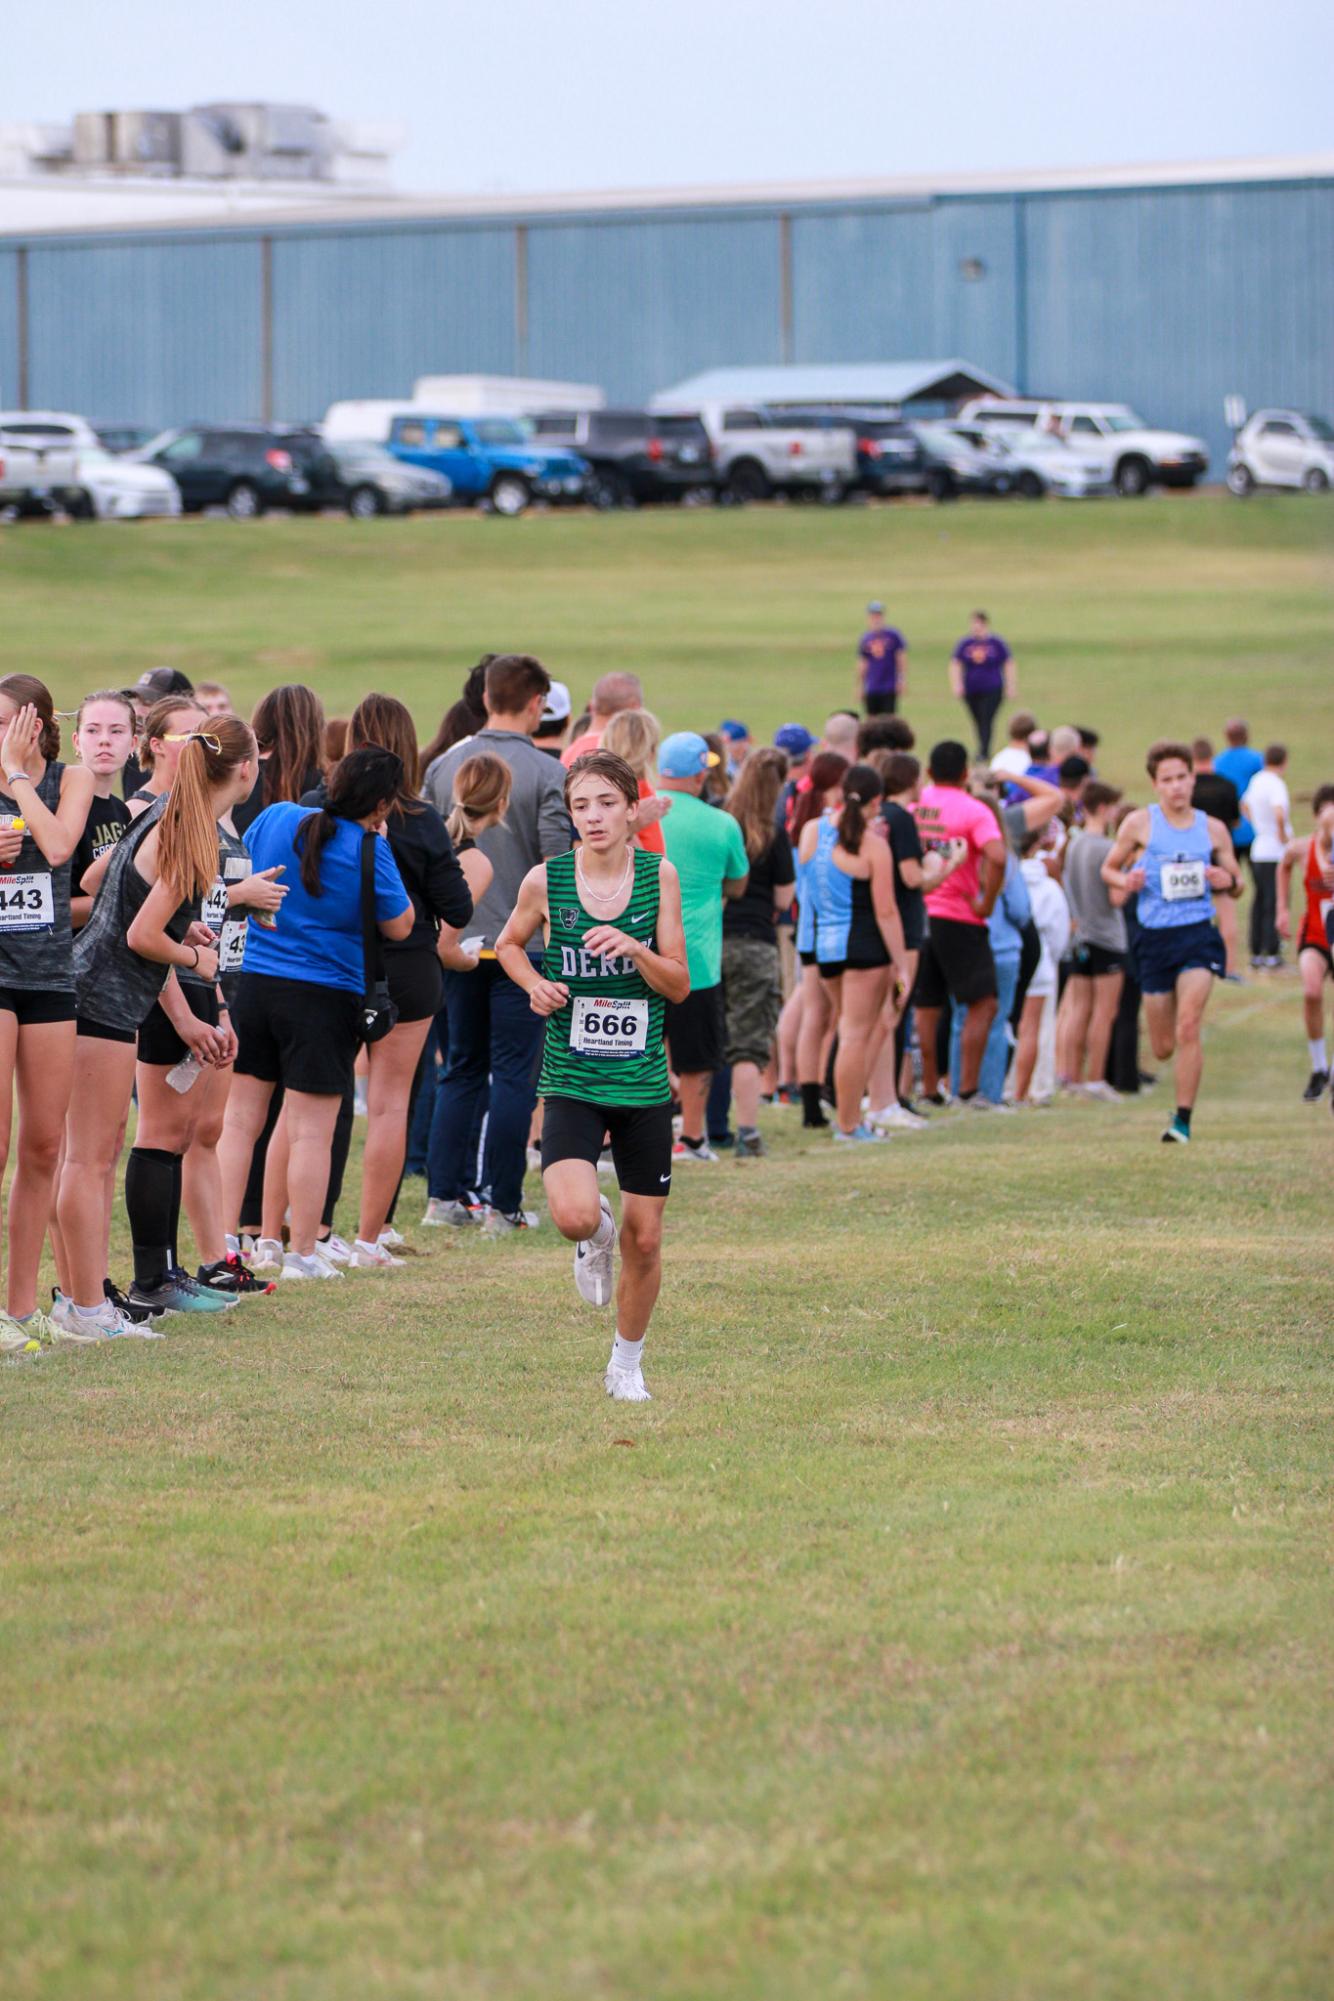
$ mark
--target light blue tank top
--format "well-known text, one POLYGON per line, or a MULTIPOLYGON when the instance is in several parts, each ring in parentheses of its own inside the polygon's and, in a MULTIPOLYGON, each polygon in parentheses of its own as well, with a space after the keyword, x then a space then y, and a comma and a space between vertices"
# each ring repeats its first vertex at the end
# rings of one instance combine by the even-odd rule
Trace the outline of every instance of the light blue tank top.
POLYGON ((1164 930, 1212 920, 1215 909, 1206 873, 1213 856, 1205 812, 1195 810, 1191 827, 1177 828, 1169 824, 1157 803, 1150 806, 1150 835, 1139 864, 1145 871, 1146 882, 1137 899, 1139 925, 1150 930, 1164 930))
POLYGON ((838 837, 837 819, 831 814, 822 818, 817 846, 809 866, 809 885, 817 916, 816 954, 818 964, 829 964, 846 959, 853 912, 853 878, 835 865, 833 856, 838 837))
POLYGON ((811 953, 815 951, 816 931, 816 915, 810 861, 803 862, 798 855, 794 855, 795 875, 795 889, 798 911, 795 944, 799 953, 811 953))

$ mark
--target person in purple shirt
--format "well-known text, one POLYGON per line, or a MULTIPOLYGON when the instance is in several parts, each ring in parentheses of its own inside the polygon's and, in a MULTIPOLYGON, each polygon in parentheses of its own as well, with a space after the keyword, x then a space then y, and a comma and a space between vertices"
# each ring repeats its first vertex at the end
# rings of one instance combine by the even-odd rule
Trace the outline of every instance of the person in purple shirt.
POLYGON ((883 603, 873 600, 867 607, 869 624, 858 645, 858 692, 867 716, 895 713, 899 697, 906 694, 907 644, 902 633, 886 623, 883 603))
POLYGON ((987 613, 977 610, 971 615, 969 633, 958 642, 949 665, 951 693, 967 705, 977 733, 979 759, 989 763, 994 722, 1002 700, 1013 701, 1017 696, 1017 679, 1013 658, 1004 640, 992 631, 987 613))

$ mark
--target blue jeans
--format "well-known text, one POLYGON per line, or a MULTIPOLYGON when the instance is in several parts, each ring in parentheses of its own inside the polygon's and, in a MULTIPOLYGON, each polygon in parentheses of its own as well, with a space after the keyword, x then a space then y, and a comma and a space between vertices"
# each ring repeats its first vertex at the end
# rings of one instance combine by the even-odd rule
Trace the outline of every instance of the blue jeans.
POLYGON ((412 1106, 409 1124, 404 1175, 425 1175, 427 1168, 427 1155, 438 1077, 436 1026, 433 1022, 423 1051, 420 1082, 412 1106))
MULTIPOLYGON (((996 1011, 985 1048, 979 1075, 978 1094, 994 1102, 1001 1102, 1010 1061, 1009 1018, 1016 992, 1021 962, 1017 955, 994 958, 998 995, 996 1011)), ((951 1088, 957 1096, 960 1077, 962 1030, 966 1010, 959 1002, 953 1002, 950 1043, 950 1066, 951 1088)))
POLYGON ((527 995, 493 961, 483 960, 475 971, 444 973, 444 1010, 448 1031, 448 1058, 438 1084, 431 1134, 429 1188, 432 1198, 461 1201, 476 1180, 470 1147, 489 1078, 490 1098, 482 1178, 489 1187, 491 1206, 509 1215, 521 1209, 528 1132, 536 1099, 535 1082, 544 1022, 531 1011, 527 995))

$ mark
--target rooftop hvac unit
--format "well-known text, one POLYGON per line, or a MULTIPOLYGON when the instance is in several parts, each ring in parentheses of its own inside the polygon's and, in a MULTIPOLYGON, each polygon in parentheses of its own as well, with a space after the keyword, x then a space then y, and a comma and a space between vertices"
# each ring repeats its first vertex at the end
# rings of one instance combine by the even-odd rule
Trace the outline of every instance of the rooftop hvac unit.
POLYGON ((330 122, 320 113, 308 107, 258 104, 220 103, 196 107, 185 115, 185 136, 182 151, 183 171, 190 177, 295 180, 321 179, 327 177, 332 146, 330 122))
POLYGON ((145 170, 177 171, 179 167, 181 118, 179 113, 158 111, 124 111, 113 114, 113 165, 122 168, 145 170))
POLYGON ((114 136, 115 114, 108 112, 85 112, 75 115, 73 130, 73 154, 76 165, 83 167, 107 167, 112 163, 114 156, 114 136))

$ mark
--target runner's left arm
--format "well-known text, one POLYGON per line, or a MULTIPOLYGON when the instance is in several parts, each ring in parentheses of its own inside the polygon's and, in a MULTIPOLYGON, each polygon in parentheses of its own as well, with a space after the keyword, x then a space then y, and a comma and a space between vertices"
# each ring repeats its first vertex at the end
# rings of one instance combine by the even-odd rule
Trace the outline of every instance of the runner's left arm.
POLYGON ((659 902, 654 945, 650 946, 609 924, 591 928, 585 936, 585 946, 590 952, 633 959, 637 970, 652 989, 675 1004, 685 999, 690 990, 678 873, 666 859, 661 863, 659 878, 659 902))
POLYGON ((871 870, 870 881, 872 908, 885 946, 890 956, 896 985, 906 983, 907 960, 905 940, 894 888, 894 864, 887 845, 872 843, 868 850, 871 870))

